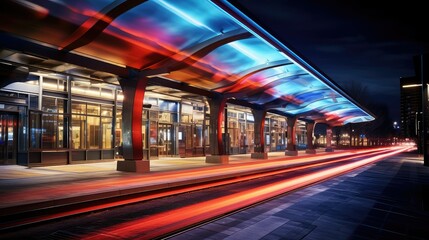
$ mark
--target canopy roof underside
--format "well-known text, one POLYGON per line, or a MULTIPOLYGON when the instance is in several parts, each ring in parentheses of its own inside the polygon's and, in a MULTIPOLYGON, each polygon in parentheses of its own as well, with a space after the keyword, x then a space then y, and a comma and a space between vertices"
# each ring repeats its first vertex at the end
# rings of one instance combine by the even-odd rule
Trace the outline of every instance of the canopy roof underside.
POLYGON ((248 104, 249 106, 303 119, 325 122, 334 125, 370 121, 375 118, 351 98, 324 74, 317 70, 229 3, 224 1, 188 0, 184 1, 168 0, 157 0, 149 1, 139 0, 119 1, 97 0, 57 1, 51 0, 23 0, 19 1, 2 1, 0 13, 0 40, 3 46, 0 50, 0 62, 7 64, 19 63, 30 68, 35 67, 41 70, 85 76, 114 84, 118 78, 129 78, 131 74, 149 78, 151 84, 156 85, 177 88, 181 90, 197 89, 207 96, 221 96, 248 104))

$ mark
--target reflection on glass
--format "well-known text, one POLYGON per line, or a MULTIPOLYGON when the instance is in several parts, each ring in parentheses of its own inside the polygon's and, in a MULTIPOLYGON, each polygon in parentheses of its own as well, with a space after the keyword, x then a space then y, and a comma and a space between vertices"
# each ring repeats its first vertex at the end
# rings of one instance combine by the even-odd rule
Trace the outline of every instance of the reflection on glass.
POLYGON ((116 119, 115 136, 115 145, 116 147, 121 146, 122 142, 122 109, 118 108, 116 111, 116 119))
POLYGON ((57 107, 56 100, 55 98, 47 97, 43 97, 42 100, 42 111, 47 112, 54 112, 52 113, 58 112, 57 107))
POLYGON ((101 116, 110 117, 112 117, 113 113, 111 112, 113 112, 113 108, 112 106, 102 105, 101 108, 101 116))
POLYGON ((102 118, 102 148, 104 149, 108 149, 112 148, 113 141, 112 132, 112 118, 102 118))
POLYGON ((195 138, 195 147, 202 147, 203 145, 203 129, 202 125, 196 125, 195 138))
POLYGON ((58 118, 58 132, 57 130, 58 136, 58 143, 57 147, 60 148, 64 148, 65 146, 64 137, 64 117, 63 115, 59 115, 58 118))
POLYGON ((84 149, 86 148, 85 135, 86 122, 86 118, 85 116, 73 115, 72 118, 72 148, 75 149, 84 149))
POLYGON ((87 119, 87 123, 88 123, 87 127, 87 131, 88 137, 87 135, 88 147, 90 149, 98 149, 100 146, 100 138, 99 140, 100 132, 100 118, 98 117, 92 117, 88 116, 87 119))
POLYGON ((72 100, 72 113, 81 114, 86 114, 86 103, 74 102, 72 100))
POLYGON ((148 120, 147 122, 147 120, 143 120, 142 127, 142 134, 143 148, 146 149, 147 147, 147 143, 146 138, 148 129, 147 131, 148 120))
POLYGON ((99 116, 100 114, 100 105, 96 104, 87 104, 87 114, 90 115, 94 115, 99 116))
POLYGON ((51 149, 56 148, 57 134, 58 134, 57 129, 58 122, 57 121, 57 115, 51 114, 45 114, 43 115, 42 116, 42 148, 45 149, 51 149))
POLYGON ((41 126, 41 117, 40 113, 37 113, 30 111, 30 148, 40 148, 41 146, 41 133, 42 135, 41 126))
POLYGON ((157 126, 157 122, 153 121, 151 121, 150 124, 150 137, 149 139, 150 145, 156 145, 158 144, 157 139, 158 141, 157 137, 158 133, 157 126))

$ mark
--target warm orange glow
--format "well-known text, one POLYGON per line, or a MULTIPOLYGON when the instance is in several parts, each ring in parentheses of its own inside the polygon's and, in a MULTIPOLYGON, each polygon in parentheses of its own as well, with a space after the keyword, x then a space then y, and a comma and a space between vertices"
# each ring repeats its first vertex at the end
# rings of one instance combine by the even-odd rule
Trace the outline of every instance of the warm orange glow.
MULTIPOLYGON (((298 188, 347 172, 359 167, 375 162, 379 160, 399 153, 408 150, 408 148, 392 147, 390 151, 379 153, 375 156, 351 163, 346 163, 340 166, 314 172, 271 184, 263 186, 222 197, 161 213, 115 225, 104 229, 98 229, 98 233, 107 233, 111 236, 115 236, 119 238, 128 238, 151 239, 185 227, 247 206, 298 188)), ((103 235, 93 234, 85 237, 84 239, 99 239, 103 235)))

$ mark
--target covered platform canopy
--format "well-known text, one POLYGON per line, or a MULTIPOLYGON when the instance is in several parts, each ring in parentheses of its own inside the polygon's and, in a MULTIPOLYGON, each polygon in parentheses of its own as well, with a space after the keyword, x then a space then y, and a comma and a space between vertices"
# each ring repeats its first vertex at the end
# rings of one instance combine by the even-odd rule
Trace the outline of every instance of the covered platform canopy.
POLYGON ((161 86, 172 94, 176 90, 210 97, 221 96, 237 104, 309 121, 324 122, 332 126, 370 121, 375 117, 363 108, 325 75, 296 54, 227 1, 185 0, 181 1, 171 0, 120 0, 116 1, 98 0, 81 0, 73 1, 51 0, 28 0, 12 1, 6 0, 1 2, 0 19, 0 62, 4 69, 9 66, 31 71, 44 71, 63 74, 118 85, 118 79, 127 78, 134 74, 148 78, 148 86, 161 86))

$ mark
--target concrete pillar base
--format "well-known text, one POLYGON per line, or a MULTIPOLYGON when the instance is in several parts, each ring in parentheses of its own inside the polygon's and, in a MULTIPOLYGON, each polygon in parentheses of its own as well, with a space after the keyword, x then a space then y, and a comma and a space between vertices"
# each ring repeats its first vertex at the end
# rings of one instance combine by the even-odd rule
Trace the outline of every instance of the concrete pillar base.
POLYGON ((329 147, 325 149, 325 152, 334 152, 334 149, 329 147))
POLYGON ((253 152, 255 153, 251 153, 251 158, 254 159, 268 159, 268 154, 265 152, 253 152))
POLYGON ((122 161, 117 161, 117 171, 133 172, 142 173, 146 173, 150 172, 150 164, 148 160, 120 160, 122 161))
POLYGON ((206 163, 213 163, 228 164, 229 162, 229 155, 213 155, 211 156, 206 156, 206 163))
POLYGON ((288 156, 297 156, 298 155, 298 151, 294 150, 296 151, 286 150, 285 155, 288 156))
POLYGON ((316 150, 314 149, 306 149, 306 153, 309 154, 316 154, 316 150))

